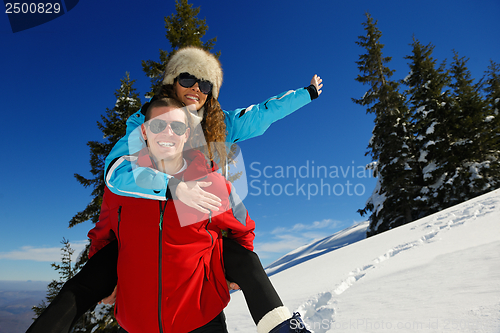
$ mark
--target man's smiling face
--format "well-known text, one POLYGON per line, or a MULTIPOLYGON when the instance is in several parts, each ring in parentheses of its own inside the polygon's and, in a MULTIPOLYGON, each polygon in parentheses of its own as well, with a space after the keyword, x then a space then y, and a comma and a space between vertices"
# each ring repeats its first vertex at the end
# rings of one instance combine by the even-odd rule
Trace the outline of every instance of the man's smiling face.
POLYGON ((184 146, 189 136, 190 129, 186 128, 185 132, 181 135, 183 125, 187 127, 186 122, 186 116, 183 110, 173 107, 166 107, 162 106, 151 109, 151 118, 142 127, 142 133, 143 137, 147 142, 150 153, 157 161, 161 160, 170 161, 181 159, 184 146))

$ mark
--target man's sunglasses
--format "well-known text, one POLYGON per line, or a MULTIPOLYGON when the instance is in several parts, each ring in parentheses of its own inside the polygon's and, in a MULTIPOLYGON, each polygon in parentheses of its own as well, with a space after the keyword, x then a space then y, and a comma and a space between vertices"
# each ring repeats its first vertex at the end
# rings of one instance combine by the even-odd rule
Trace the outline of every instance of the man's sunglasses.
POLYGON ((161 119, 154 119, 150 121, 148 125, 151 132, 155 134, 159 134, 160 133, 166 129, 167 125, 170 125, 170 127, 175 134, 179 136, 184 135, 187 129, 187 125, 181 122, 175 121, 168 123, 165 121, 161 119))
POLYGON ((213 85, 210 81, 198 79, 195 76, 185 72, 179 75, 177 79, 180 85, 185 88, 189 88, 191 87, 196 83, 198 83, 198 86, 200 90, 203 94, 208 95, 212 90, 213 85))

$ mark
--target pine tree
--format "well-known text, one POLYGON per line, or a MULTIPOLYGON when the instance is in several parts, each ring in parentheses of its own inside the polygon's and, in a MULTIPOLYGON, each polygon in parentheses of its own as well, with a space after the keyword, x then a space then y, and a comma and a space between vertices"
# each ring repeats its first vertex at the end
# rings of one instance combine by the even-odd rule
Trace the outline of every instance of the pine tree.
MULTIPOLYGON (((95 310, 91 309, 76 322, 71 332, 84 332, 88 333, 93 332, 102 332, 113 333, 118 332, 118 326, 113 315, 113 307, 109 306, 101 306, 101 312, 96 320, 95 310)), ((65 282, 72 277, 78 272, 79 268, 77 264, 73 264, 71 259, 74 252, 69 241, 64 238, 61 242, 63 246, 61 249, 61 264, 52 263, 51 266, 58 272, 60 276, 59 280, 54 280, 48 285, 48 289, 46 299, 48 303, 52 302, 62 288, 65 282)), ((37 306, 33 306, 32 309, 35 313, 37 317, 46 309, 47 305, 44 300, 37 306)), ((80 260, 78 257, 77 262, 80 260)))
POLYGON ((374 113, 376 117, 372 136, 368 148, 373 160, 378 183, 374 192, 363 209, 358 211, 363 215, 371 210, 369 236, 398 226, 413 220, 412 203, 412 197, 414 192, 413 165, 414 158, 410 147, 412 138, 407 129, 409 125, 408 112, 404 96, 399 93, 399 83, 389 80, 394 71, 385 66, 390 62, 391 57, 383 57, 382 52, 383 45, 379 41, 382 35, 371 16, 367 13, 367 20, 364 24, 367 36, 359 36, 358 45, 366 49, 367 53, 360 56, 360 60, 356 62, 361 73, 356 79, 359 82, 369 85, 369 89, 361 99, 353 99, 354 102, 367 107, 367 113, 374 113))
MULTIPOLYGON (((206 23, 206 19, 198 19, 197 17, 200 11, 200 7, 195 8, 185 0, 176 1, 176 13, 165 18, 166 37, 170 43, 172 51, 170 52, 160 49, 160 62, 152 60, 142 61, 142 65, 144 73, 151 79, 151 91, 146 94, 146 98, 151 98, 160 88, 162 81, 162 77, 167 63, 171 56, 177 49, 189 46, 195 46, 200 47, 207 51, 211 51, 218 39, 215 37, 203 43, 202 39, 208 30, 206 23)), ((230 181, 234 181, 240 178, 241 172, 233 174, 227 172, 226 168, 223 168, 223 175, 230 181)), ((229 149, 229 157, 239 150, 234 143, 229 149)), ((218 58, 220 55, 220 51, 213 54, 218 58)), ((226 164, 220 163, 221 167, 226 164)))
POLYGON ((141 108, 141 102, 138 94, 133 86, 135 80, 131 80, 128 71, 125 76, 121 81, 121 86, 115 93, 116 101, 115 106, 111 109, 106 109, 106 116, 101 115, 101 122, 97 121, 97 126, 101 130, 106 141, 105 142, 95 141, 90 141, 86 144, 90 147, 90 161, 92 178, 86 178, 78 174, 74 174, 77 181, 85 187, 93 186, 92 194, 93 198, 84 210, 76 214, 69 222, 69 227, 90 220, 94 223, 98 221, 100 209, 104 192, 104 173, 105 159, 119 139, 125 135, 126 129, 126 119, 141 108))
POLYGON ((485 132, 489 134, 484 143, 487 148, 485 168, 483 168, 483 176, 488 188, 493 189, 500 187, 500 64, 491 61, 486 74, 486 83, 483 87, 483 90, 486 95, 487 110, 485 120, 485 132))
POLYGON ((371 17, 367 13, 366 36, 360 36, 357 44, 368 51, 356 62, 362 74, 357 76, 356 81, 371 86, 362 99, 352 99, 357 104, 367 106, 367 113, 375 113, 375 126, 368 148, 373 160, 369 166, 378 177, 376 186, 365 207, 358 211, 363 215, 371 212, 368 236, 396 227, 500 187, 500 118, 499 114, 500 98, 500 66, 492 62, 483 82, 475 83, 466 65, 467 59, 459 57, 456 51, 451 66, 447 71, 445 61, 437 68, 436 61, 432 56, 433 44, 423 45, 414 37, 412 54, 404 58, 409 60, 410 74, 401 82, 408 87, 402 96, 398 91, 398 84, 390 79, 393 73, 387 66, 391 58, 382 56, 383 45, 378 42, 382 35, 371 17))
POLYGON ((497 153, 500 151, 500 64, 491 61, 487 71, 486 83, 483 87, 484 92, 486 95, 486 101, 488 105, 485 121, 487 124, 487 132, 490 134, 488 142, 488 147, 490 147, 490 151, 497 153))
MULTIPOLYGON (((61 242, 64 245, 61 249, 62 254, 61 257, 61 265, 54 263, 50 264, 55 270, 59 272, 60 278, 59 280, 54 280, 48 285, 48 289, 46 299, 49 303, 53 300, 60 290, 65 281, 73 276, 75 272, 71 262, 71 256, 74 252, 70 245, 69 241, 64 238, 61 242)), ((37 306, 33 306, 32 309, 35 313, 37 317, 44 311, 47 306, 44 300, 37 306)))
MULTIPOLYGON (((147 98, 152 97, 161 85, 162 74, 168 61, 173 51, 186 46, 195 46, 200 47, 208 51, 212 50, 217 40, 215 37, 205 42, 201 40, 207 32, 208 28, 206 24, 206 19, 198 19, 197 17, 200 11, 200 7, 195 8, 185 0, 176 1, 176 13, 164 18, 165 22, 166 37, 170 44, 172 52, 170 52, 160 49, 160 62, 152 60, 142 61, 143 70, 151 80, 151 92, 146 95, 147 98)), ((219 58, 220 52, 214 54, 219 58)))
POLYGON ((442 203, 441 209, 464 201, 483 193, 487 190, 483 174, 487 152, 486 142, 490 134, 486 132, 486 104, 480 93, 480 85, 473 82, 470 71, 466 67, 467 59, 459 57, 455 51, 450 71, 452 81, 450 85, 451 91, 451 102, 448 108, 448 132, 449 144, 447 151, 442 152, 443 163, 442 172, 442 184, 438 189, 438 196, 442 203))
POLYGON ((486 73, 488 76, 486 80, 486 85, 484 89, 486 96, 487 101, 490 106, 490 113, 494 116, 498 116, 500 111, 500 64, 490 61, 490 65, 486 73))
POLYGON ((437 199, 437 187, 442 176, 442 168, 446 163, 446 159, 443 154, 450 145, 449 136, 449 122, 452 118, 449 108, 451 102, 447 88, 450 82, 444 63, 436 69, 436 60, 431 57, 434 46, 430 44, 425 46, 414 38, 412 45, 412 55, 404 58, 409 60, 410 73, 403 81, 408 87, 405 93, 407 95, 412 119, 412 133, 416 158, 415 168, 416 184, 419 190, 414 199, 414 206, 418 212, 416 218, 422 217, 438 210, 441 206, 437 199))
MULTIPOLYGON (((74 276, 78 271, 78 267, 72 263, 72 255, 74 254, 74 250, 71 246, 70 241, 64 238, 60 243, 64 245, 61 249, 61 264, 52 263, 51 265, 59 274, 59 280, 53 280, 48 284, 46 300, 49 304, 56 297, 66 281, 74 276)), ((35 313, 37 318, 47 307, 47 305, 44 300, 37 306, 33 306, 32 309, 35 313)), ((86 322, 88 321, 88 317, 84 316, 75 323, 75 330, 78 330, 86 326, 86 322)))

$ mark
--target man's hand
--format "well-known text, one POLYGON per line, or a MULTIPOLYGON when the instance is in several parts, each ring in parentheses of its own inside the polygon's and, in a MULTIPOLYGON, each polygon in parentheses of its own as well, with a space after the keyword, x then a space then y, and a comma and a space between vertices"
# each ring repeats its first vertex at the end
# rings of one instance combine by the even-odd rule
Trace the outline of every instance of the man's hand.
POLYGON ((215 195, 210 193, 203 190, 202 187, 207 187, 211 185, 211 182, 204 182, 190 181, 188 182, 182 182, 177 186, 175 194, 179 200, 188 206, 198 210, 203 213, 207 214, 211 211, 218 211, 221 204, 221 199, 215 195))

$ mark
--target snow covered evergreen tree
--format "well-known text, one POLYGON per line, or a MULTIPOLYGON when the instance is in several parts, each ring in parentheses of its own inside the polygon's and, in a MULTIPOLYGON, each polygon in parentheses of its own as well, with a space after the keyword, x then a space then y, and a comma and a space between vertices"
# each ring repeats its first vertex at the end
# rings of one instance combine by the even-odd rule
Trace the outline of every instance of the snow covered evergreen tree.
POLYGON ((487 129, 490 134, 488 144, 493 152, 497 154, 500 149, 500 64, 491 62, 486 73, 486 82, 483 89, 486 95, 486 99, 488 106, 485 122, 487 123, 487 129))
POLYGON ((415 166, 415 178, 419 191, 414 198, 414 206, 418 211, 416 219, 441 209, 441 203, 437 202, 437 189, 443 173, 442 168, 446 161, 445 152, 450 145, 449 136, 449 123, 452 119, 449 93, 447 89, 450 82, 444 63, 436 69, 436 60, 431 57, 434 46, 430 44, 425 46, 414 38, 412 54, 404 58, 409 60, 410 73, 403 81, 409 88, 404 92, 407 96, 412 119, 412 136, 417 160, 415 166))
MULTIPOLYGON (((500 64, 490 61, 490 65, 487 71, 486 83, 484 87, 484 91, 486 94, 486 99, 489 106, 489 115, 495 118, 499 118, 500 108, 500 64)), ((500 131, 497 131, 496 135, 497 139, 500 135, 500 131)), ((490 122, 494 119, 488 117, 488 122, 490 122)))
POLYGON ((111 109, 106 109, 106 116, 101 114, 101 122, 97 122, 98 128, 102 131, 105 142, 95 141, 90 141, 86 144, 90 147, 90 162, 92 178, 87 178, 78 174, 74 174, 77 181, 85 187, 91 186, 93 189, 92 193, 93 199, 84 210, 76 214, 69 222, 69 228, 81 223, 90 220, 94 223, 98 221, 102 199, 104 192, 104 173, 105 159, 110 152, 112 148, 126 132, 126 119, 141 108, 141 101, 138 94, 133 86, 135 80, 131 80, 128 71, 125 76, 121 81, 120 88, 116 90, 115 94, 116 100, 115 106, 111 109))
POLYGON ((452 64, 447 71, 445 62, 437 67, 436 60, 432 58, 433 44, 423 45, 414 38, 412 54, 404 58, 409 60, 410 74, 401 82, 408 87, 403 96, 398 91, 397 83, 389 79, 393 72, 385 66, 391 59, 382 57, 382 46, 379 42, 381 35, 371 17, 367 13, 367 21, 364 25, 368 35, 359 37, 358 44, 368 51, 356 62, 362 74, 355 79, 371 87, 361 99, 353 101, 368 108, 367 113, 375 113, 375 127, 368 147, 374 161, 370 165, 378 177, 376 187, 365 208, 358 211, 363 215, 371 211, 368 236, 396 227, 500 187, 500 120, 499 114, 500 91, 499 66, 492 62, 485 83, 475 83, 466 65, 467 61, 455 52, 452 64))
POLYGON ((487 133, 487 137, 484 142, 486 149, 486 159, 489 163, 489 167, 482 169, 483 173, 483 180, 490 184, 491 190, 500 187, 500 64, 491 61, 490 65, 486 72, 485 85, 484 83, 483 88, 487 105, 487 110, 485 116, 485 133, 487 133))
POLYGON ((487 105, 481 94, 480 85, 474 83, 470 72, 466 66, 467 60, 458 56, 455 52, 450 71, 451 82, 450 87, 450 104, 446 107, 448 124, 447 129, 447 135, 448 141, 444 150, 440 152, 442 161, 439 166, 440 178, 439 183, 435 185, 437 196, 441 204, 442 209, 469 199, 486 192, 490 186, 488 180, 483 177, 484 170, 489 168, 487 140, 490 135, 486 130, 487 105))
POLYGON ((372 17, 367 13, 367 20, 364 24, 367 36, 359 36, 358 45, 366 49, 367 53, 360 56, 360 60, 356 62, 361 73, 356 79, 359 82, 369 85, 369 89, 361 99, 353 99, 354 102, 367 107, 367 113, 374 113, 376 117, 372 136, 368 148, 374 162, 371 164, 378 179, 378 183, 374 192, 367 202, 365 208, 359 211, 362 215, 371 210, 369 235, 381 232, 409 222, 413 220, 412 200, 415 189, 413 176, 414 160, 413 153, 410 148, 412 139, 407 130, 409 123, 409 116, 404 97, 398 92, 399 86, 398 82, 389 80, 394 71, 385 66, 392 58, 382 56, 383 45, 379 40, 382 35, 372 17))

